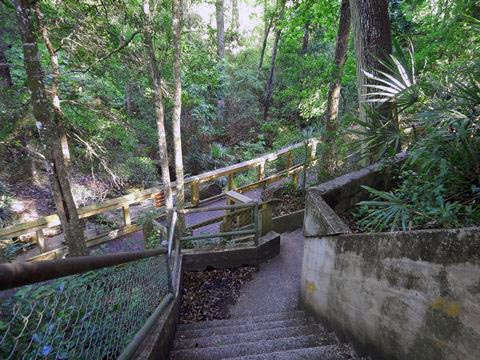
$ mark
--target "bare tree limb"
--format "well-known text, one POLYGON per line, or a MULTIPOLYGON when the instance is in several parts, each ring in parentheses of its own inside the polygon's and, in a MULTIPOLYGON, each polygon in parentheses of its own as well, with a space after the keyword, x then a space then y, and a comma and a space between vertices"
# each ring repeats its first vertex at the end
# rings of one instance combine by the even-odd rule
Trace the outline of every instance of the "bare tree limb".
POLYGON ((140 33, 139 31, 135 31, 124 43, 117 48, 107 54, 96 61, 85 69, 83 70, 78 70, 73 72, 75 72, 86 73, 101 62, 105 61, 106 60, 115 54, 119 52, 129 45, 130 42, 134 39, 136 35, 140 33))

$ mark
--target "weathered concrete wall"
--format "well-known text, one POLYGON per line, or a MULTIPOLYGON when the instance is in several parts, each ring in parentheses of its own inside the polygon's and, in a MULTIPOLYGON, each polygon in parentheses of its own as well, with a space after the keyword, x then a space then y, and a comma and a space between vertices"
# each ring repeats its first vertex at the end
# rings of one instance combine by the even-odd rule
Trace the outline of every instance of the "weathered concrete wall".
POLYGON ((301 303, 305 309, 323 320, 339 333, 355 343, 359 352, 389 359, 426 359, 431 360, 454 359, 480 359, 480 228, 471 228, 452 230, 427 230, 404 232, 369 234, 352 234, 337 214, 347 211, 365 196, 361 184, 384 190, 391 185, 391 176, 382 172, 381 167, 376 165, 341 177, 308 190, 304 223, 305 236, 301 286, 301 303))
MULTIPOLYGON (((332 207, 337 213, 341 213, 347 211, 360 201, 365 200, 368 196, 368 192, 360 187, 364 185, 381 190, 387 190, 391 188, 393 182, 392 175, 384 164, 378 162, 362 169, 341 176, 309 189, 306 196, 311 195, 317 197, 322 197, 328 205, 332 207)), ((403 162, 406 157, 406 153, 400 153, 395 157, 394 162, 399 163, 403 162)), ((308 198, 305 203, 308 205, 308 198)))
POLYGON ((287 232, 295 231, 297 229, 301 228, 303 225, 304 214, 304 210, 301 210, 288 214, 275 217, 272 220, 272 230, 276 232, 281 234, 287 232))
POLYGON ((351 234, 305 239, 301 292, 301 301, 305 307, 323 319, 335 329, 356 342, 362 352, 369 352, 386 358, 407 359, 478 359, 480 355, 480 228, 457 230, 418 231, 407 233, 351 234))

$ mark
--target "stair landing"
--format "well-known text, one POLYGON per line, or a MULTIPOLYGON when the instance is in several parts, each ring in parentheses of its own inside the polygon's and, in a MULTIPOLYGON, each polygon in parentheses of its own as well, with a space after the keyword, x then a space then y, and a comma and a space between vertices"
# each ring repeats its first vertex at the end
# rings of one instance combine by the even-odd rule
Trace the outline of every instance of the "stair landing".
POLYGON ((253 280, 244 285, 237 303, 230 308, 231 319, 219 320, 180 325, 177 330, 174 348, 170 355, 173 360, 210 360, 221 359, 244 360, 292 360, 309 359, 334 360, 359 359, 350 344, 341 343, 334 333, 329 332, 321 325, 317 323, 303 312, 298 310, 298 299, 300 290, 301 265, 303 254, 303 238, 302 229, 282 234, 280 252, 275 258, 261 265, 253 280))

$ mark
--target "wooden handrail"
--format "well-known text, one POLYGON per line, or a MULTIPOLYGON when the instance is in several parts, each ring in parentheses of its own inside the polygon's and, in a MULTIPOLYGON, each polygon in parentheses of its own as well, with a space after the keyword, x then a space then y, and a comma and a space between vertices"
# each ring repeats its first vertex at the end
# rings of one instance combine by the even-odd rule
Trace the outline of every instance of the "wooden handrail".
MULTIPOLYGON (((275 179, 290 175, 294 176, 304 165, 293 165, 292 158, 292 151, 299 148, 305 147, 305 142, 301 142, 296 144, 286 147, 272 153, 239 163, 186 178, 184 182, 192 187, 192 206, 198 206, 200 202, 199 195, 200 184, 215 179, 228 176, 229 178, 230 187, 233 187, 233 174, 244 171, 252 168, 259 167, 259 172, 258 181, 252 184, 237 189, 237 191, 245 191, 271 182, 275 179), (287 168, 272 176, 264 179, 264 171, 266 162, 278 159, 283 156, 287 156, 287 168)), ((123 208, 125 226, 129 226, 131 223, 129 212, 129 205, 149 199, 163 190, 163 186, 158 186, 147 189, 79 208, 78 211, 80 219, 86 218, 106 212, 123 208)), ((60 225, 60 221, 57 214, 53 214, 34 220, 0 229, 0 240, 4 240, 30 233, 37 232, 37 239, 43 239, 40 243, 43 252, 47 250, 47 246, 44 246, 43 237, 43 229, 56 227, 60 225)), ((309 139, 308 141, 310 154, 306 156, 310 161, 315 155, 315 150, 318 139, 309 139)), ((176 182, 172 182, 172 187, 176 187, 176 182)))

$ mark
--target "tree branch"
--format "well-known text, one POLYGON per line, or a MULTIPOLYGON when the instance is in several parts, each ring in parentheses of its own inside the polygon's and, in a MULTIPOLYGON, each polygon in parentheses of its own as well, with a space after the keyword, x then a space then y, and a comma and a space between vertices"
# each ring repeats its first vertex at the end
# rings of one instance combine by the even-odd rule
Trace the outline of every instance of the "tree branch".
POLYGON ((121 46, 120 44, 120 46, 101 58, 96 61, 85 69, 83 70, 78 70, 73 72, 75 72, 86 73, 92 69, 94 67, 101 62, 105 61, 113 55, 119 52, 129 45, 130 42, 134 39, 136 35, 140 33, 137 29, 121 46))

